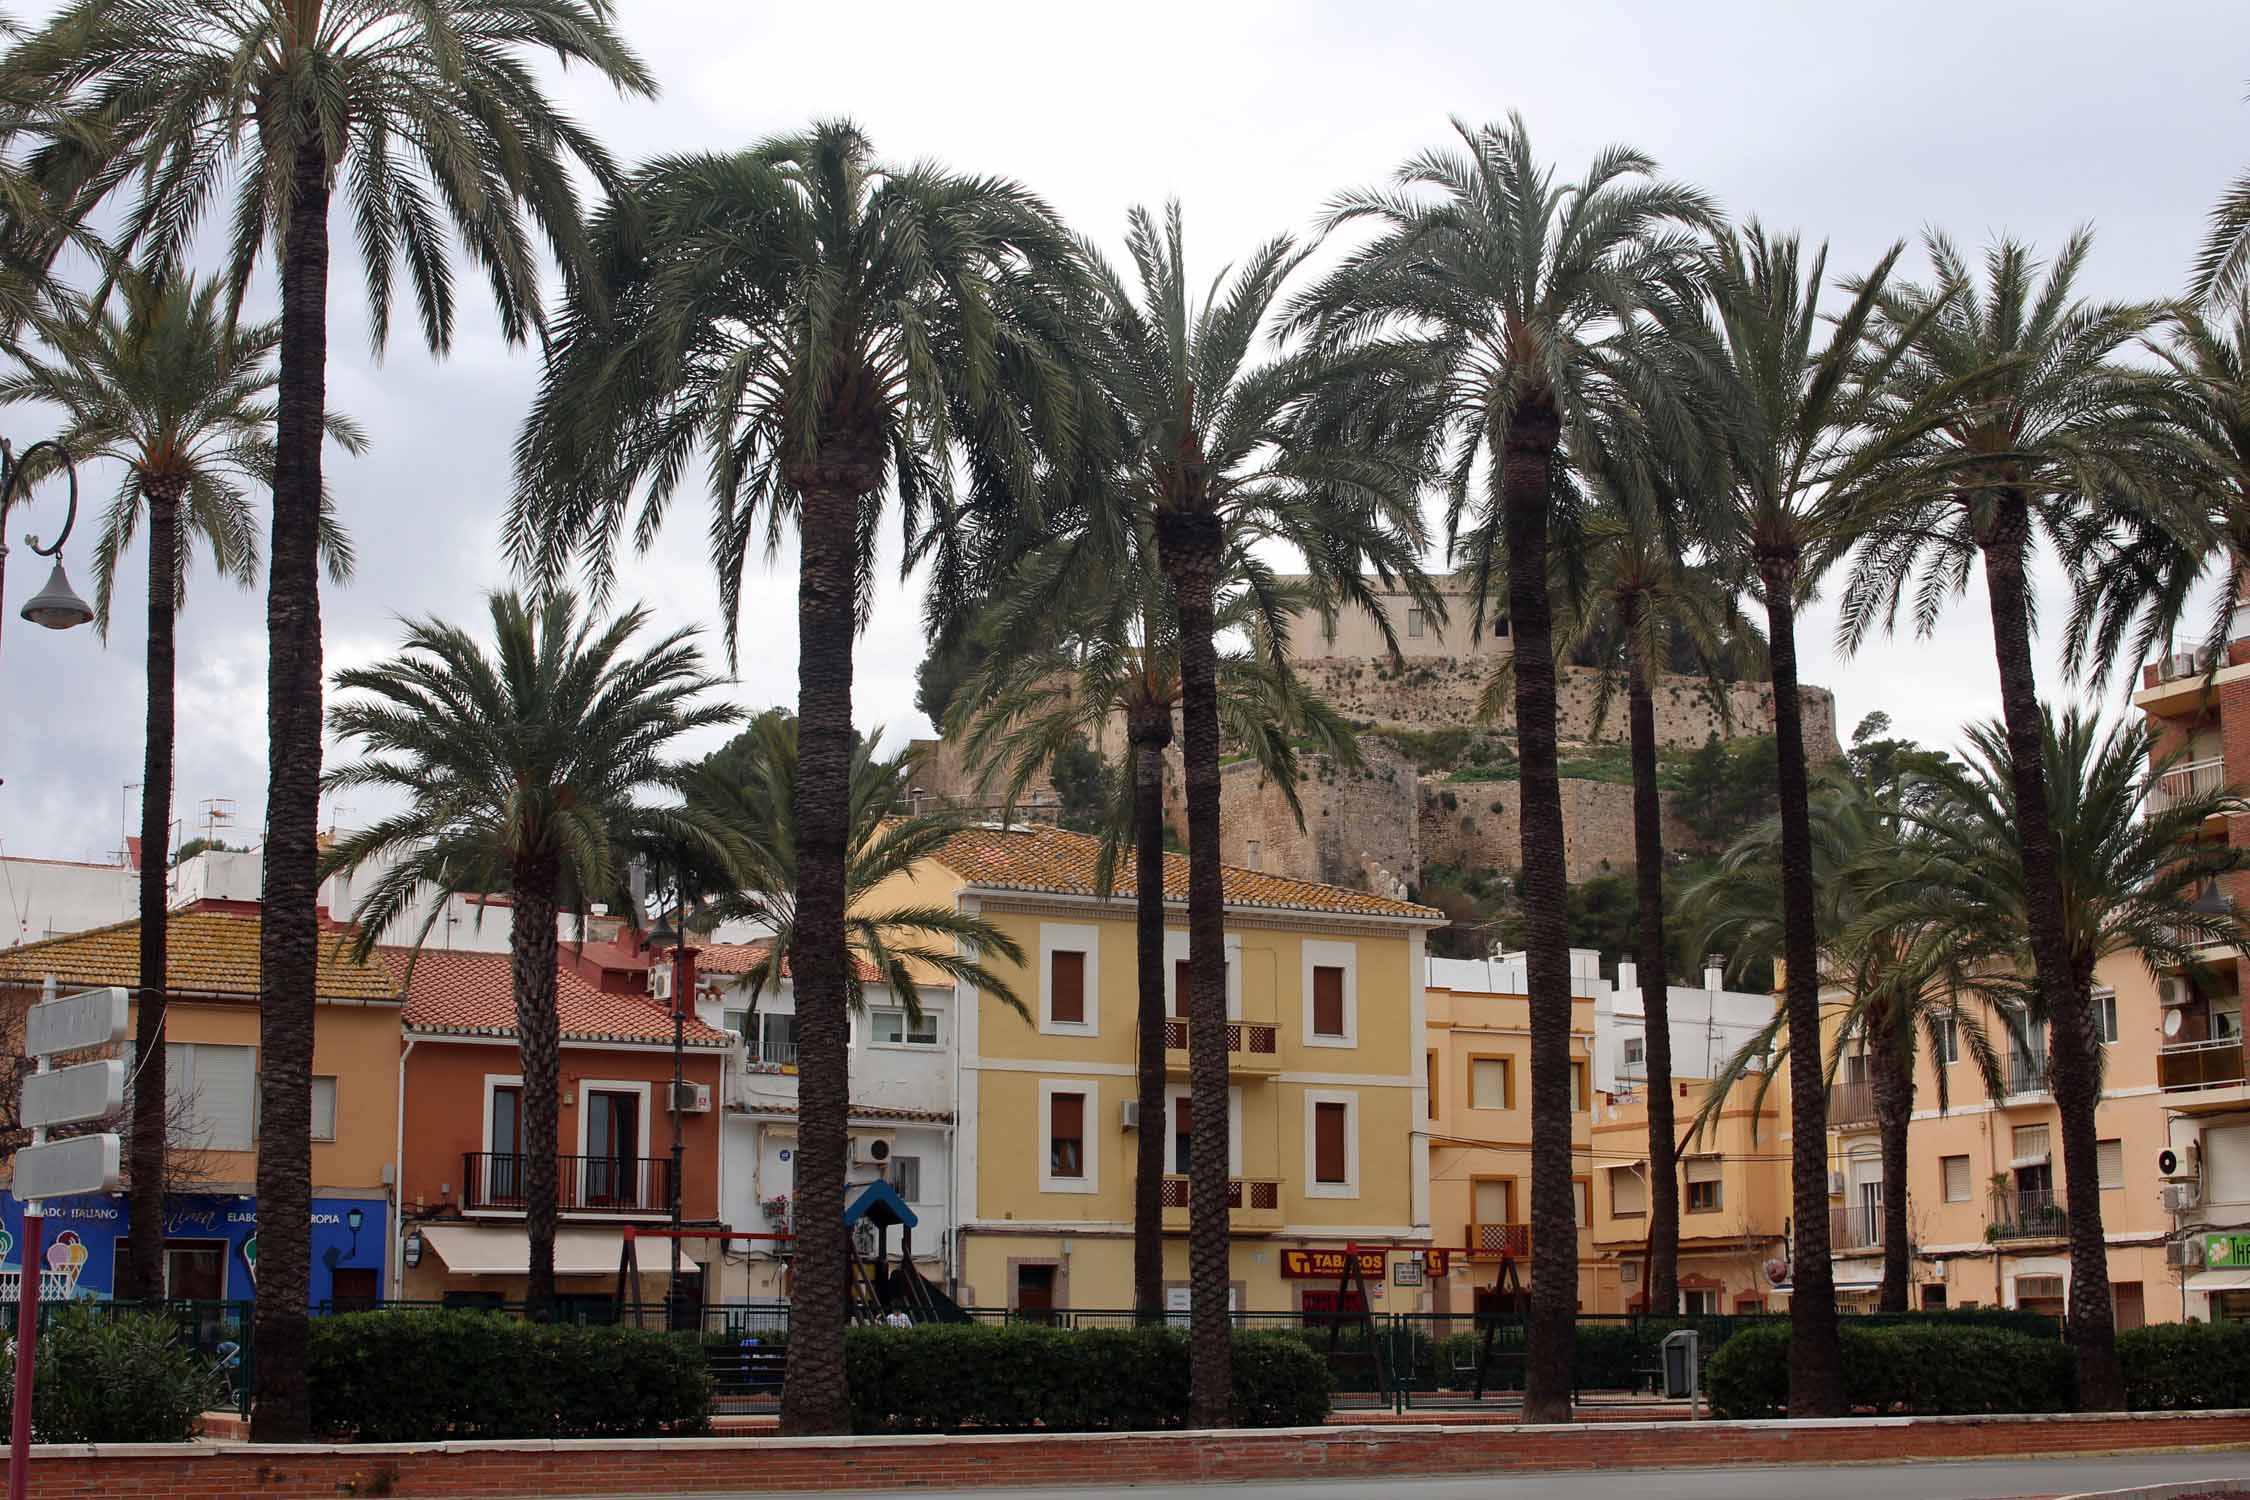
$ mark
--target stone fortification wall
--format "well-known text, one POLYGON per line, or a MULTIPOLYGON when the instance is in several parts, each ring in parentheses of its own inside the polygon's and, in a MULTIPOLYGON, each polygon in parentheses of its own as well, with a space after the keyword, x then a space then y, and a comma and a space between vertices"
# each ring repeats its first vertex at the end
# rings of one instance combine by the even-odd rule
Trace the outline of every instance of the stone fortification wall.
POLYGON ((1224 767, 1222 782, 1221 858, 1227 863, 1397 896, 1420 877, 1420 788, 1412 767, 1396 757, 1372 746, 1361 768, 1344 767, 1323 754, 1303 756, 1298 794, 1305 815, 1302 828, 1281 789, 1261 775, 1256 765, 1244 761, 1224 767))
MULTIPOLYGON (((1419 841, 1422 860, 1429 864, 1513 870, 1520 866, 1520 782, 1453 782, 1432 778, 1420 782, 1419 841)), ((1565 778, 1561 783, 1567 878, 1574 883, 1636 864, 1631 785, 1565 778)), ((1664 794, 1664 838, 1668 851, 1696 848, 1697 838, 1673 813, 1671 794, 1664 794)))

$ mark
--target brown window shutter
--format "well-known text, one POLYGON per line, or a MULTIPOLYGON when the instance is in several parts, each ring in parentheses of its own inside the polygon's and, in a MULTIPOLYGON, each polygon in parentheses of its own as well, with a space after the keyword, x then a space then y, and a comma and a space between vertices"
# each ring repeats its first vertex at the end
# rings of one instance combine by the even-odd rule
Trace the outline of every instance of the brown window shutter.
POLYGON ((1338 1037, 1345 1035, 1344 972, 1340 967, 1316 966, 1313 971, 1313 1030, 1316 1035, 1338 1037))
POLYGON ((1050 1176, 1072 1178, 1083 1177, 1084 1095, 1058 1092, 1050 1096, 1050 1176))
POLYGON ((1184 1019, 1188 1014, 1191 991, 1191 971, 1189 959, 1175 960, 1173 1015, 1184 1019))
POLYGON ((1051 1003, 1051 1020, 1058 1024, 1083 1024, 1085 1017, 1084 991, 1085 971, 1085 954, 1079 951, 1058 949, 1052 952, 1051 1003))
POLYGON ((1323 1102, 1315 1104, 1315 1180, 1320 1183, 1339 1184, 1347 1182, 1346 1119, 1346 1104, 1333 1102, 1323 1102))
POLYGON ((1192 1101, 1188 1095, 1182 1094, 1173 1100, 1175 1128, 1178 1133, 1186 1134, 1192 1131, 1192 1101))

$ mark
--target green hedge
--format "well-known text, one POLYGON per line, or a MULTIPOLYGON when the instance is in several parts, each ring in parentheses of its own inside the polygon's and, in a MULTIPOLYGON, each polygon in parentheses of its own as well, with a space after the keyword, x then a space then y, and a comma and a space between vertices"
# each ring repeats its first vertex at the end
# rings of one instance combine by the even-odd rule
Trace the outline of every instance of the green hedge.
MULTIPOLYGON (((110 1310, 84 1305, 64 1305, 47 1314, 37 1337, 31 1420, 34 1436, 41 1442, 180 1442, 195 1436, 201 1415, 215 1404, 221 1389, 210 1363, 180 1338, 177 1321, 164 1313, 110 1310)), ((13 1355, 0 1360, 0 1412, 13 1403, 13 1355)))
MULTIPOLYGON (((846 1362, 855 1432, 1043 1429, 1057 1431, 1140 1430, 1185 1425, 1188 1401, 1188 1349, 1185 1334, 1169 1328, 1065 1330, 1027 1326, 932 1324, 908 1329, 854 1328, 846 1336, 846 1362)), ((1326 1365, 1300 1339, 1284 1334, 1238 1334, 1234 1344, 1235 1421, 1244 1426, 1317 1425, 1330 1411, 1326 1365)))
POLYGON ((708 1425, 711 1397, 706 1358, 697 1338, 618 1327, 525 1323, 500 1314, 457 1310, 356 1313, 312 1320, 307 1379, 316 1431, 368 1441, 420 1441, 454 1437, 515 1438, 642 1436, 701 1431, 708 1425))
POLYGON ((2124 1376, 2127 1405, 2132 1410, 2231 1409, 2250 1407, 2250 1324, 2225 1322, 2150 1325, 2117 1334, 2116 1345, 2124 1376))
MULTIPOLYGON (((1886 1324, 1847 1318, 1840 1327, 1846 1404, 1853 1410, 1873 1414, 1939 1415, 1997 1412, 2051 1412, 2069 1410, 2075 1403, 2074 1363, 2068 1348, 2057 1340, 1997 1328, 1927 1322, 1886 1324)), ((1727 1341, 1708 1361, 1706 1382, 1714 1413, 1720 1417, 1753 1418, 1784 1415, 1788 1391, 1789 1328, 1781 1323, 1746 1328, 1727 1341)))

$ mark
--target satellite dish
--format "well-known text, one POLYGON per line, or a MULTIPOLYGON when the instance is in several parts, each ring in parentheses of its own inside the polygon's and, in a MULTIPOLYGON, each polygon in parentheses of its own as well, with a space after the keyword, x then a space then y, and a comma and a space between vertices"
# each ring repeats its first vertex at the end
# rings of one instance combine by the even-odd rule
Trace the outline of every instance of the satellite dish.
POLYGON ((2183 1012, 2178 1009, 2167 1009, 2164 1013, 2162 1026, 2163 1034, 2169 1038, 2178 1036, 2183 1026, 2183 1012))

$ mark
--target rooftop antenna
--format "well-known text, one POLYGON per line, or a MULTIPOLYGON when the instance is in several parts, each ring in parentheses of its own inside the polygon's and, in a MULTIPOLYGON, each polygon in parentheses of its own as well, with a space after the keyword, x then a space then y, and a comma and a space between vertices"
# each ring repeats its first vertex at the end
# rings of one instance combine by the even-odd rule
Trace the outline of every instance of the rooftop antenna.
POLYGON ((217 843, 220 832, 232 828, 236 821, 236 799, 229 797, 213 797, 202 800, 204 830, 203 837, 207 843, 217 843))
MULTIPOLYGON (((133 833, 132 794, 141 788, 142 783, 124 783, 121 788, 121 838, 115 860, 121 866, 128 862, 127 858, 133 833)), ((148 858, 150 852, 143 850, 143 857, 148 858)))

